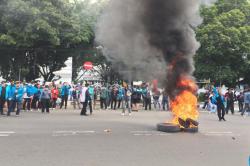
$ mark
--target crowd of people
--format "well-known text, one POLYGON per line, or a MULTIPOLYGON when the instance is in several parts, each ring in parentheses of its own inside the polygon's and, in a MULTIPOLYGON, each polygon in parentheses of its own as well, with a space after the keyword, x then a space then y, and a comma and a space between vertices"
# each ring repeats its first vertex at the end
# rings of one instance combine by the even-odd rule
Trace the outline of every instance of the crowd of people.
POLYGON ((122 109, 122 115, 125 115, 125 111, 127 110, 130 116, 133 109, 135 111, 141 109, 141 105, 146 110, 151 110, 152 103, 156 110, 169 110, 169 103, 168 96, 162 91, 158 89, 154 90, 149 85, 145 83, 139 86, 129 85, 120 85, 116 83, 112 85, 106 84, 91 84, 86 82, 77 84, 70 84, 66 82, 57 84, 53 82, 44 84, 39 82, 34 81, 29 83, 17 81, 13 81, 5 82, 3 81, 0 86, 0 114, 5 116, 4 108, 7 108, 7 116, 11 116, 11 113, 15 112, 16 116, 19 116, 21 110, 26 111, 41 111, 43 113, 49 113, 51 109, 68 109, 68 102, 72 103, 74 109, 81 109, 81 115, 87 116, 87 109, 89 109, 90 115, 93 113, 93 109, 96 109, 97 101, 100 101, 100 110, 112 109, 110 110, 122 109))
POLYGON ((203 106, 203 109, 207 109, 210 113, 217 113, 220 122, 221 121, 223 120, 226 121, 224 116, 229 113, 229 110, 233 116, 234 113, 235 115, 235 102, 238 102, 239 113, 240 112, 242 116, 247 117, 245 116, 250 115, 250 106, 249 108, 250 102, 250 90, 249 86, 245 86, 244 91, 237 93, 237 91, 232 88, 229 88, 227 92, 223 95, 221 88, 216 88, 214 87, 207 91, 205 95, 206 100, 203 106))

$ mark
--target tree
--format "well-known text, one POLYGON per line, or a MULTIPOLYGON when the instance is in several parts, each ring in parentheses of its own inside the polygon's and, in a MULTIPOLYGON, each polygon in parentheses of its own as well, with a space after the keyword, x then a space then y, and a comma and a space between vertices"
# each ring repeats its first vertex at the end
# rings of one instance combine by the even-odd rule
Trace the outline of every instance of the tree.
MULTIPOLYGON (((36 78, 40 75, 44 76, 45 81, 51 81, 54 76, 53 72, 61 69, 65 65, 64 63, 68 57, 73 56, 76 52, 74 49, 89 47, 93 44, 94 35, 92 19, 95 20, 95 15, 90 17, 89 13, 91 13, 89 6, 91 5, 89 3, 87 8, 87 1, 79 2, 80 7, 76 8, 75 1, 74 3, 68 0, 15 0, 11 1, 3 0, 0 4, 0 50, 10 50, 13 49, 18 57, 11 54, 6 55, 7 58, 0 65, 3 69, 5 65, 11 63, 13 60, 27 72, 26 80, 32 80, 36 78), (22 59, 26 59, 25 65, 16 60, 17 58, 22 59)), ((5 78, 15 78, 12 72, 17 70, 10 66, 11 70, 1 70, 2 74, 5 78)), ((5 54, 5 51, 2 51, 1 55, 5 54)))
POLYGON ((215 4, 210 7, 203 6, 201 9, 201 13, 204 18, 204 22, 197 30, 197 37, 201 44, 201 46, 195 58, 196 64, 196 70, 195 74, 198 79, 210 79, 215 82, 222 84, 222 83, 231 86, 235 85, 237 81, 241 78, 249 78, 248 74, 250 67, 249 61, 250 57, 250 4, 247 0, 218 0, 215 4))

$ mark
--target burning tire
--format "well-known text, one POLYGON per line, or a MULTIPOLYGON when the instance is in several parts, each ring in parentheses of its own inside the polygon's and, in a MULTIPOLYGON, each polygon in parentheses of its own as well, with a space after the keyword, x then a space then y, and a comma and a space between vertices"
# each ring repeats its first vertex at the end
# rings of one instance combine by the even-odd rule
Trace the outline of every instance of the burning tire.
POLYGON ((194 127, 190 128, 183 128, 182 131, 184 132, 193 133, 197 133, 198 131, 198 127, 194 127))
POLYGON ((180 129, 179 125, 177 125, 169 123, 161 123, 157 125, 157 129, 158 131, 171 133, 180 132, 181 131, 181 127, 180 129))

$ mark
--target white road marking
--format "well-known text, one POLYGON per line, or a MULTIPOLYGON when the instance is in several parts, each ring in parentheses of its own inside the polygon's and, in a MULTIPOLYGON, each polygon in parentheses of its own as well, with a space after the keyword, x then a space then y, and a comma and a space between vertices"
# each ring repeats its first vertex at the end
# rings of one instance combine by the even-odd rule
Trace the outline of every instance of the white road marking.
POLYGON ((0 134, 0 137, 7 137, 11 135, 8 134, 0 134))
POLYGON ((210 131, 212 132, 200 132, 203 134, 207 136, 240 136, 240 134, 234 134, 233 132, 229 131, 224 131, 226 132, 220 131, 222 132, 218 131, 220 132, 214 131, 210 131))
POLYGON ((52 136, 68 136, 83 135, 88 135, 96 133, 95 131, 57 131, 53 132, 52 136))
POLYGON ((0 131, 0 137, 6 137, 11 136, 9 135, 16 133, 13 131, 0 131))
POLYGON ((135 136, 168 136, 172 134, 168 133, 164 133, 157 131, 131 131, 130 133, 134 135, 135 136))

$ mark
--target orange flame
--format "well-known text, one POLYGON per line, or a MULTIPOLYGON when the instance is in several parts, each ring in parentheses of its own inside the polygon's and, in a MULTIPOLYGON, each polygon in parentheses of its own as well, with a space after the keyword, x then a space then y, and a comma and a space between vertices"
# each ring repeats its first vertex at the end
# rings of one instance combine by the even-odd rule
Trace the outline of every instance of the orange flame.
POLYGON ((189 118, 196 121, 198 120, 199 112, 198 114, 197 103, 197 98, 194 94, 194 93, 197 89, 197 87, 194 81, 189 79, 182 79, 178 84, 179 87, 185 87, 186 90, 182 91, 175 99, 170 102, 172 103, 170 103, 173 115, 173 118, 172 123, 175 124, 179 124, 178 118, 180 118, 184 120, 185 121, 189 118))

